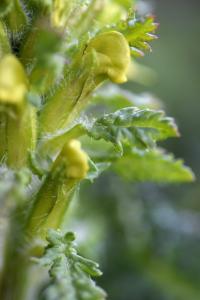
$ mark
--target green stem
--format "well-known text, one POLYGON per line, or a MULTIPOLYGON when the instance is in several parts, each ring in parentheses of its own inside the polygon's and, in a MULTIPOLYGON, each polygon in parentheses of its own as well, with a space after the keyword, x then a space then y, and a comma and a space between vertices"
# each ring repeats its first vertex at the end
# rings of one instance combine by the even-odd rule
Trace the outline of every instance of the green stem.
POLYGON ((6 147, 7 143, 6 130, 6 122, 7 118, 6 113, 2 111, 2 113, 0 110, 0 135, 1 139, 0 146, 0 162, 5 159, 6 151, 7 151, 6 147))
POLYGON ((19 209, 16 209, 12 217, 9 231, 7 235, 8 239, 6 242, 3 271, 2 270, 0 285, 0 299, 5 300, 24 300, 26 299, 25 295, 28 281, 28 271, 30 264, 27 254, 23 251, 24 241, 24 237, 22 225, 22 221, 21 216, 19 219, 19 209))
POLYGON ((74 191, 74 187, 76 182, 75 180, 68 180, 67 184, 64 184, 58 188, 57 200, 52 210, 49 214, 46 220, 41 229, 45 231, 46 233, 49 228, 54 229, 55 229, 59 228, 62 224, 63 219, 66 213, 68 208, 74 191))
MULTIPOLYGON (((65 185, 54 178, 52 178, 49 176, 44 183, 39 192, 32 209, 30 213, 26 227, 26 235, 30 237, 31 240, 37 239, 41 239, 42 241, 46 241, 46 234, 49 228, 56 229, 60 226, 64 214, 66 213, 76 181, 74 180, 69 180, 65 185)), ((37 245, 34 250, 35 245, 33 245, 33 251, 30 252, 37 255, 37 251, 41 252, 37 245)))
POLYGON ((8 257, 6 263, 5 268, 2 275, 2 279, 0 293, 0 299, 7 300, 21 300, 25 299, 25 291, 27 284, 27 278, 28 268, 29 264, 28 263, 23 255, 14 251, 10 251, 10 253, 8 253, 8 257))

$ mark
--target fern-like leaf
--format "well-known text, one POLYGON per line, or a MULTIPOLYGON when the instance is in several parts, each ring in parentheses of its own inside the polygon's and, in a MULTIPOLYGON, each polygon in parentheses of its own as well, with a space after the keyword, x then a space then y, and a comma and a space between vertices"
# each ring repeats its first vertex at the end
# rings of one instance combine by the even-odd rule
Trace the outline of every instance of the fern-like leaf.
POLYGON ((120 149, 118 150, 123 150, 123 144, 127 144, 135 146, 139 143, 145 148, 153 146, 156 141, 168 138, 178 136, 178 131, 173 119, 165 116, 163 111, 157 111, 149 109, 140 109, 133 107, 127 107, 117 111, 113 113, 107 114, 100 118, 95 121, 92 127, 88 128, 88 135, 97 140, 102 139, 112 143, 120 149))
POLYGON ((48 241, 48 245, 46 248, 44 255, 39 261, 40 264, 49 268, 50 281, 48 285, 43 288, 40 292, 39 299, 44 300, 105 300, 106 296, 105 292, 100 288, 96 286, 95 282, 90 278, 98 276, 102 274, 99 268, 98 264, 79 255, 78 255, 74 241, 75 237, 74 233, 70 232, 63 234, 59 231, 49 230, 48 241))
POLYGON ((148 43, 158 37, 154 34, 158 26, 158 23, 155 23, 154 16, 148 16, 144 18, 137 18, 136 19, 135 14, 130 14, 127 19, 127 20, 120 22, 117 26, 118 30, 124 35, 129 43, 132 55, 138 57, 138 56, 142 56, 144 55, 144 51, 151 51, 151 47, 148 43))

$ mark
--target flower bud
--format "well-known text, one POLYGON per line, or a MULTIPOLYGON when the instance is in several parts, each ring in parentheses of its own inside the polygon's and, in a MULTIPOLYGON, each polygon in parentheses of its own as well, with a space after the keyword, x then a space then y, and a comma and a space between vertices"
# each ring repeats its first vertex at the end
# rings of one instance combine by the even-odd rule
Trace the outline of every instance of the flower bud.
POLYGON ((81 145, 79 141, 74 139, 72 139, 64 146, 62 151, 60 154, 56 163, 56 165, 61 164, 61 160, 65 165, 66 170, 65 173, 67 178, 80 180, 86 177, 89 168, 88 163, 88 158, 86 153, 81 149, 81 145))
POLYGON ((113 82, 118 83, 122 83, 127 80, 126 76, 131 59, 130 56, 130 50, 128 42, 122 34, 116 31, 108 31, 110 32, 105 32, 96 36, 90 41, 86 50, 86 54, 90 51, 95 50, 96 52, 97 66, 96 75, 107 75, 113 82))
POLYGON ((27 91, 27 86, 28 84, 25 72, 22 65, 14 55, 9 54, 5 56, 0 60, 0 102, 11 103, 15 104, 20 103, 22 102, 27 91))
POLYGON ((72 139, 65 145, 55 161, 51 172, 44 182, 38 194, 30 215, 27 226, 27 234, 34 238, 36 243, 40 243, 40 240, 45 240, 47 232, 50 228, 58 229, 61 225, 66 212, 73 196, 74 191, 77 184, 80 180, 86 177, 89 168, 88 163, 88 158, 85 152, 81 149, 81 145, 78 140, 72 139))

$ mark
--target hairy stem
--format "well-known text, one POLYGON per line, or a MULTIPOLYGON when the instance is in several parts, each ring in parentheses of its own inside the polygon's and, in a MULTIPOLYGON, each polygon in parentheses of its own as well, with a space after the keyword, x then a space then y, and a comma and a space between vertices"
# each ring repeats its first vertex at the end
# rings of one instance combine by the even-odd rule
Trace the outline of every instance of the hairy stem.
POLYGON ((0 287, 0 299, 5 300, 26 300, 26 289, 28 285, 28 271, 30 264, 28 256, 23 248, 24 242, 24 235, 22 225, 23 224, 22 219, 23 218, 21 214, 19 214, 19 207, 13 213, 10 220, 10 227, 7 233, 7 239, 5 249, 4 260, 4 264, 1 276, 0 287))

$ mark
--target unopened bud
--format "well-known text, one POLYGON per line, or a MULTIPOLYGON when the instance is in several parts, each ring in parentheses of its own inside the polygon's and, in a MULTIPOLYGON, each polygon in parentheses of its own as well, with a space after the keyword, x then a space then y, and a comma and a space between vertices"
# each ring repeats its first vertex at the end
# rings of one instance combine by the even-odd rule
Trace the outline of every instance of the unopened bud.
POLYGON ((61 156, 63 160, 66 160, 66 172, 67 178, 76 179, 82 179, 86 177, 89 168, 88 163, 88 157, 86 153, 81 149, 81 145, 79 141, 74 139, 65 145, 60 155, 60 158, 61 156))

